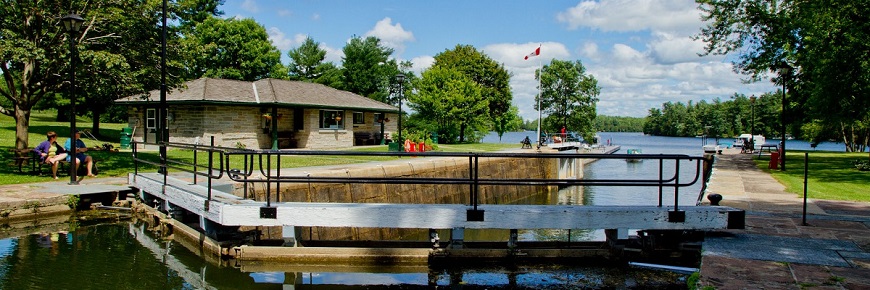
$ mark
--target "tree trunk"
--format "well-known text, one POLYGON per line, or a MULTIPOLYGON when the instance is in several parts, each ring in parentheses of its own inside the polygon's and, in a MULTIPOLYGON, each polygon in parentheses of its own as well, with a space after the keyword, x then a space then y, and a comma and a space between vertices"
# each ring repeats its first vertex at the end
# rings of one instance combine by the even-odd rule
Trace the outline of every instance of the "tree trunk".
POLYGON ((29 119, 31 112, 29 108, 26 109, 21 107, 17 104, 15 104, 15 109, 16 133, 16 149, 21 149, 28 148, 29 130, 29 119))
POLYGON ((100 131, 100 117, 101 113, 97 111, 92 111, 92 126, 91 133, 96 137, 102 140, 101 136, 100 131))

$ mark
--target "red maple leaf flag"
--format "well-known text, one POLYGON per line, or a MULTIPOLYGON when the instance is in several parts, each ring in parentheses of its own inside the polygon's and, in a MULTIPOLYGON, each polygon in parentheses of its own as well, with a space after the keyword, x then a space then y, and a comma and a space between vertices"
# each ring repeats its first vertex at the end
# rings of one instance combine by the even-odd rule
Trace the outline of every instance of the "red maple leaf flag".
POLYGON ((524 57, 524 60, 528 60, 531 56, 532 57, 540 55, 540 45, 539 47, 535 49, 535 51, 524 57))

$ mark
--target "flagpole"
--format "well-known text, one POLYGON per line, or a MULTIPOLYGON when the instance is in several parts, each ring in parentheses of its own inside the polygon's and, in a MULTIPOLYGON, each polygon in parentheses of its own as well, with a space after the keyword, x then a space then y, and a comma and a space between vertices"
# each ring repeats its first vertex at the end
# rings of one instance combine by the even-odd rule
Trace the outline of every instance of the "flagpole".
MULTIPOLYGON (((538 58, 539 68, 540 69, 538 78, 539 84, 538 82, 538 87, 539 91, 537 95, 538 120, 537 133, 537 140, 538 138, 537 148, 540 148, 541 144, 541 128, 542 124, 541 103, 541 80, 543 71, 542 70, 542 66, 540 58, 538 58)), ((538 48, 540 50, 540 44, 538 48)))

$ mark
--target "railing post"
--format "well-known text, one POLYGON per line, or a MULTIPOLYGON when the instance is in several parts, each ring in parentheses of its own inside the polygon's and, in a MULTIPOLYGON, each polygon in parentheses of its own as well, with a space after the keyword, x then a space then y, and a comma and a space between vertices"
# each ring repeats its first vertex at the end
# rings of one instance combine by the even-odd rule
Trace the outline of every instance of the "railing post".
POLYGON ((659 179, 658 184, 659 182, 658 191, 658 207, 662 207, 663 205, 663 181, 664 183, 663 176, 663 159, 659 158, 659 179))
POLYGON ((137 176, 138 174, 138 164, 137 145, 135 141, 132 141, 132 155, 134 163, 134 176, 137 176))
MULTIPOLYGON (((197 184, 198 182, 198 173, 197 175, 198 167, 198 154, 197 156, 198 150, 198 142, 195 142, 193 146, 194 147, 193 152, 193 172, 194 170, 193 177, 193 184, 197 184)), ((211 174, 210 171, 209 174, 211 174)))
POLYGON ((212 182, 213 164, 214 142, 214 136, 210 136, 210 147, 208 151, 208 172, 207 177, 208 175, 207 184, 207 199, 205 202, 204 207, 207 212, 209 210, 210 202, 212 198, 212 182))
POLYGON ((270 151, 269 153, 267 153, 266 175, 266 207, 271 207, 271 159, 272 155, 270 151))
POLYGON ((680 167, 680 163, 681 159, 677 158, 676 157, 675 161, 674 200, 674 210, 668 212, 668 222, 676 223, 680 223, 685 222, 685 212, 679 210, 679 191, 680 167))
POLYGON ((281 153, 277 154, 276 169, 276 175, 277 179, 276 184, 276 202, 280 202, 281 201, 280 197, 281 197, 280 193, 281 183, 280 175, 281 177, 281 153))
POLYGON ((469 156, 469 169, 470 189, 470 201, 474 209, 467 210, 466 221, 484 221, 484 211, 478 209, 479 198, 478 194, 479 180, 479 157, 476 153, 469 156))

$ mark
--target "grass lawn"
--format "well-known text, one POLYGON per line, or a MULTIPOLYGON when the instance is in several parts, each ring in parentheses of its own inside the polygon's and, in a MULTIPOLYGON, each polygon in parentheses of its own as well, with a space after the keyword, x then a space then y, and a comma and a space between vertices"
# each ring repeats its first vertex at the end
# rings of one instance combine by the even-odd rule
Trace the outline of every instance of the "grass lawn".
MULTIPOLYGON (((820 199, 858 201, 870 202, 870 171, 858 171, 853 164, 855 159, 867 160, 869 153, 822 152, 816 151, 809 151, 807 177, 807 193, 809 198, 820 199)), ((770 172, 775 179, 786 186, 786 191, 803 196, 804 185, 805 151, 788 151, 786 160, 787 168, 786 172, 778 170, 768 170, 769 157, 755 160, 757 166, 766 172, 770 172)))
MULTIPOLYGON (((6 166, 0 167, 0 184, 15 184, 51 181, 50 175, 36 176, 26 173, 19 173, 17 166, 13 166, 12 158, 15 154, 11 151, 15 146, 15 120, 8 116, 0 115, 0 157, 6 166)), ((69 138, 69 122, 54 122, 55 110, 33 111, 30 122, 28 147, 33 148, 45 139, 45 133, 49 131, 55 131, 59 136, 58 142, 62 144, 69 138)), ((391 160, 398 157, 381 156, 282 156, 281 168, 286 168, 331 165, 391 160)), ((89 151, 88 154, 99 160, 98 164, 100 177, 112 177, 125 176, 134 170, 131 150, 123 150, 119 152, 89 151)), ((90 147, 98 146, 107 143, 112 144, 115 148, 119 148, 120 131, 128 124, 112 123, 100 123, 100 132, 103 137, 99 137, 97 141, 89 139, 83 135, 83 141, 90 147)), ((463 144, 439 145, 438 151, 447 152, 487 152, 518 148, 519 144, 485 144, 463 144)), ((193 162, 193 152, 188 150, 171 150, 167 152, 169 159, 193 162)), ((350 150, 365 152, 387 152, 387 145, 356 148, 350 150)), ((159 158, 156 151, 140 151, 138 157, 158 162, 159 158)), ((77 122, 77 128, 84 130, 91 130, 91 119, 79 118, 77 122)), ((206 154, 199 154, 197 158, 197 163, 202 166, 207 166, 206 154)), ((242 167, 242 158, 234 158, 230 160, 233 167, 242 167)), ((140 170, 147 171, 156 171, 156 166, 144 166, 140 164, 140 170)))

